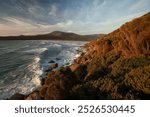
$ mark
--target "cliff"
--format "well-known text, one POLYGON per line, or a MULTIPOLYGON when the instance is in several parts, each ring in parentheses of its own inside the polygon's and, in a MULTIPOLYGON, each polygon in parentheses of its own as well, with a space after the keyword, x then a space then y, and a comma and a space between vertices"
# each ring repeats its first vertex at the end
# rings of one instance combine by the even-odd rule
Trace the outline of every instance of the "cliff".
POLYGON ((143 16, 125 24, 118 29, 111 33, 105 36, 100 39, 99 38, 85 45, 87 51, 80 56, 80 57, 76 59, 74 64, 68 67, 62 68, 55 71, 49 72, 47 77, 45 78, 44 82, 40 88, 25 98, 28 99, 150 99, 150 29, 150 13, 143 16))

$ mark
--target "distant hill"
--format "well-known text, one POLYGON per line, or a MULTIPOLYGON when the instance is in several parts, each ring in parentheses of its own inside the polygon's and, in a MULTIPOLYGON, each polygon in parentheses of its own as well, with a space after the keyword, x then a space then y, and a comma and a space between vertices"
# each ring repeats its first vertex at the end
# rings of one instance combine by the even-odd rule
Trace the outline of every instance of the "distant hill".
POLYGON ((13 39, 18 40, 61 40, 76 41, 88 41, 93 40, 99 37, 99 38, 105 35, 106 34, 101 34, 85 35, 79 35, 74 33, 70 33, 58 31, 56 31, 46 34, 37 35, 33 35, 23 36, 25 35, 17 36, 10 36, 0 37, 0 40, 15 40, 13 39))

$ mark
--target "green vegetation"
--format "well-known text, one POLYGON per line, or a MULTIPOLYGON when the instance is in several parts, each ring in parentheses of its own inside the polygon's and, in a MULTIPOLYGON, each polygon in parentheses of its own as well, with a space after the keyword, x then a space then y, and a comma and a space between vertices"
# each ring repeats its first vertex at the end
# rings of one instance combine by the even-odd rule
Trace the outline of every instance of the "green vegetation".
MULTIPOLYGON (((99 74, 100 74, 99 78, 97 78, 93 77, 93 80, 89 80, 85 83, 75 86, 72 93, 74 95, 80 95, 79 99, 85 99, 85 95, 87 99, 145 99, 149 98, 150 90, 150 58, 146 58, 142 56, 141 57, 135 58, 127 58, 129 59, 120 58, 112 64, 110 65, 111 67, 111 71, 106 73, 105 76, 100 69, 99 74), (92 98, 87 96, 91 95, 95 97, 92 98), (85 94, 83 93, 84 91, 89 94, 85 94)), ((94 74, 97 75, 97 74, 98 73, 94 74)))

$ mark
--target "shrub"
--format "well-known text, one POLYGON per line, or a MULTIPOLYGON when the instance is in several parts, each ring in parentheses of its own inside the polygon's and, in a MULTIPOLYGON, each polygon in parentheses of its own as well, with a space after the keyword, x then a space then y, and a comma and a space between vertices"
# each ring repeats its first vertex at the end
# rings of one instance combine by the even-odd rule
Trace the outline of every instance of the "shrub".
POLYGON ((144 92, 142 93, 150 94, 150 65, 144 67, 140 67, 136 69, 131 70, 128 74, 125 75, 125 81, 124 79, 125 84, 131 87, 135 90, 140 91, 144 92))
POLYGON ((150 64, 150 58, 147 58, 143 56, 139 57, 135 57, 129 58, 124 59, 126 58, 119 58, 112 66, 112 70, 111 74, 115 77, 117 78, 124 77, 125 74, 129 72, 133 69, 140 67, 145 66, 150 64))

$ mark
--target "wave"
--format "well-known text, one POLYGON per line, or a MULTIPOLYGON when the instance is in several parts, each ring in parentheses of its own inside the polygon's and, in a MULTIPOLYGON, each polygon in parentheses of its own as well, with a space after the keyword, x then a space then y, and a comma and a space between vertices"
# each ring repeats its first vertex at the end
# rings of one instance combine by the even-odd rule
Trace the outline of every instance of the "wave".
MULTIPOLYGON (((38 43, 34 42, 32 44, 29 40, 28 44, 27 41, 23 47, 21 44, 22 49, 18 50, 16 50, 14 54, 9 54, 7 62, 5 64, 4 69, 9 68, 10 72, 4 75, 3 76, 3 80, 0 80, 0 99, 6 99, 10 97, 16 93, 28 94, 32 92, 38 88, 41 83, 40 79, 44 76, 41 76, 46 72, 42 72, 48 69, 51 63, 47 63, 51 60, 53 60, 58 64, 58 68, 63 66, 67 66, 73 63, 75 58, 79 56, 79 53, 76 51, 80 48, 78 47, 82 44, 75 43, 77 44, 72 44, 72 42, 54 42, 46 41, 38 43), (10 69, 12 65, 13 68, 10 70, 10 69), (8 65, 7 67, 6 65, 7 63, 8 65), (10 61, 11 63, 11 65, 10 66, 10 61)), ((6 59, 6 55, 1 58, 0 59, 6 59)), ((12 48, 15 49, 17 48, 12 48)))
POLYGON ((54 43, 52 46, 57 47, 61 47, 63 45, 54 43))
POLYGON ((47 48, 35 48, 37 49, 32 49, 24 51, 22 52, 31 53, 38 53, 39 54, 49 49, 47 48))
POLYGON ((39 87, 41 83, 40 78, 40 77, 43 72, 43 71, 39 64, 40 59, 39 57, 35 57, 32 63, 25 67, 26 66, 21 66, 17 69, 14 71, 10 73, 5 76, 4 75, 4 79, 3 82, 0 83, 4 85, 1 85, 0 90, 0 99, 5 99, 10 97, 16 93, 28 94, 32 92, 39 87), (10 79, 9 80, 10 83, 7 82, 7 84, 5 83, 8 79, 10 76, 14 78, 10 79))

